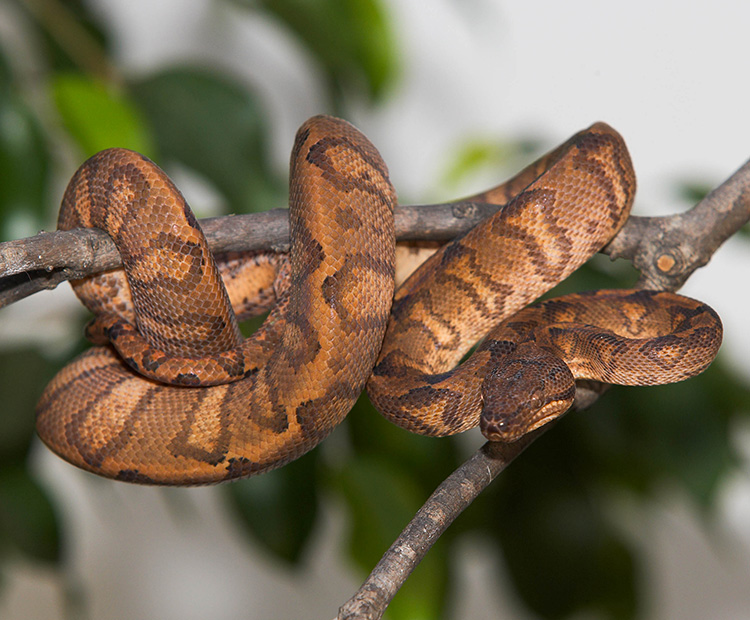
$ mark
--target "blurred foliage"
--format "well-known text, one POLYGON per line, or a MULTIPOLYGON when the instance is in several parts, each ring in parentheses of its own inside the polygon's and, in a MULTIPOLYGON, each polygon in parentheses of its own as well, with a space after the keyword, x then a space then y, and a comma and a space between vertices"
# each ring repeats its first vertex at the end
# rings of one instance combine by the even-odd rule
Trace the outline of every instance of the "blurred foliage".
POLYGON ((513 140, 495 140, 485 137, 473 137, 466 139, 455 149, 455 153, 441 177, 441 184, 447 188, 462 184, 477 174, 482 172, 507 169, 511 170, 513 164, 538 154, 544 146, 542 140, 530 137, 513 140))
POLYGON ((692 180, 688 181, 678 182, 676 190, 677 195, 680 199, 689 204, 694 204, 706 197, 713 187, 709 182, 699 182, 692 180))
POLYGON ((118 92, 115 88, 83 75, 62 73, 56 75, 51 81, 52 96, 63 125, 74 142, 80 149, 83 156, 87 158, 102 150, 115 145, 134 150, 147 155, 153 155, 154 148, 149 129, 145 126, 140 113, 124 94, 118 92))
MULTIPOLYGON (((570 414, 539 440, 480 497, 443 536, 394 600, 387 618, 447 618, 455 592, 451 587, 458 542, 467 535, 489 541, 529 610, 540 617, 554 619, 590 613, 596 617, 626 619, 642 614, 647 596, 640 573, 643 554, 613 515, 612 497, 648 502, 667 483, 691 498, 699 509, 709 514, 722 480, 735 464, 729 428, 750 409, 750 393, 718 362, 703 376, 675 386, 633 389, 613 388, 589 411, 570 414)), ((54 8, 51 14, 24 12, 32 3, 12 3, 28 20, 31 40, 37 41, 40 66, 31 73, 0 45, 0 233, 5 239, 43 226, 51 220, 61 151, 80 161, 102 147, 126 146, 143 152, 165 166, 189 170, 217 192, 229 212, 257 210, 284 203, 284 172, 271 167, 267 144, 271 117, 253 88, 225 71, 184 64, 124 79, 108 54, 110 35, 82 1, 57 0, 32 6, 54 8)), ((270 555, 294 567, 302 561, 316 523, 321 496, 333 496, 347 513, 346 547, 353 567, 364 576, 438 484, 467 456, 459 441, 413 436, 384 421, 363 396, 337 433, 335 456, 329 442, 291 465, 265 475, 224 487, 227 502, 247 531, 270 555)), ((347 102, 380 101, 398 75, 398 52, 388 16, 380 0, 233 0, 236 9, 272 18, 307 51, 324 79, 330 108, 322 111, 346 115, 347 102)), ((62 545, 54 504, 25 468, 33 432, 33 406, 43 386, 66 360, 48 360, 41 352, 28 348, 0 352, 0 560, 17 553, 39 561, 58 562, 62 545)), ((457 149, 440 183, 448 186, 538 153, 537 141, 480 139, 457 149)), ((554 292, 631 285, 636 279, 632 267, 599 257, 554 292)), ((684 187, 684 195, 695 201, 706 188, 684 187)))
POLYGON ((177 163, 182 164, 212 184, 227 201, 229 211, 237 213, 262 210, 278 206, 284 202, 285 192, 276 173, 269 168, 266 136, 267 124, 265 113, 254 94, 225 76, 218 76, 206 70, 187 67, 166 70, 133 83, 132 90, 135 100, 143 111, 155 136, 161 161, 166 165, 177 163))
POLYGON ((318 471, 319 451, 313 451, 287 465, 258 477, 251 483, 240 482, 226 486, 228 501, 247 527, 248 534, 262 547, 277 558, 293 564, 299 562, 306 543, 313 530, 318 510, 318 471))
POLYGON ((4 56, 0 56, 0 170, 2 174, 0 185, 0 214, 3 227, 0 231, 1 238, 6 238, 9 232, 6 228, 18 218, 24 218, 39 221, 43 218, 49 201, 50 149, 45 138, 42 125, 22 96, 14 87, 12 70, 4 56))
POLYGON ((333 112, 341 115, 344 111, 344 101, 347 96, 363 96, 375 100, 383 96, 394 79, 397 67, 397 56, 394 39, 384 6, 376 0, 262 0, 237 0, 239 4, 258 10, 264 10, 281 22, 306 49, 325 75, 333 106, 333 112))
POLYGON ((6 554, 16 555, 20 553, 33 559, 53 562, 58 560, 60 556, 59 525, 54 507, 46 493, 25 468, 31 443, 34 436, 34 410, 40 387, 53 378, 57 368, 36 351, 22 350, 0 351, 0 392, 2 399, 0 410, 0 559, 6 554))

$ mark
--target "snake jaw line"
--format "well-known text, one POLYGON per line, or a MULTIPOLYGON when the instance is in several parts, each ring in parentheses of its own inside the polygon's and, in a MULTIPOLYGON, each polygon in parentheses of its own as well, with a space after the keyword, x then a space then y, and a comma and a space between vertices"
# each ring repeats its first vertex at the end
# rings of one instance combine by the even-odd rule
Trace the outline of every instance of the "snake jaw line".
POLYGON ((514 442, 531 432, 545 425, 561 416, 571 408, 572 398, 567 394, 563 397, 553 397, 545 393, 545 385, 541 385, 526 398, 520 401, 516 400, 517 406, 511 410, 513 401, 518 397, 518 385, 510 388, 493 382, 493 389, 502 391, 504 396, 500 399, 495 398, 483 399, 483 406, 480 418, 480 428, 483 435, 490 441, 500 441, 506 443, 514 442))

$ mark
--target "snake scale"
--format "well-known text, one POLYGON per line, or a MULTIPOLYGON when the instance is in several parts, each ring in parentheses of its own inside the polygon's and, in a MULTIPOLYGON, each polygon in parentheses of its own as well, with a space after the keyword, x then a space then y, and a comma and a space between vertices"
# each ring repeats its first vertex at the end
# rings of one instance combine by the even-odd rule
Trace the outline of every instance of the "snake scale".
POLYGON ((84 163, 71 180, 63 199, 58 228, 97 227, 107 231, 121 252, 125 273, 115 271, 72 283, 78 295, 95 316, 86 333, 96 345, 62 369, 46 388, 37 407, 37 431, 45 443, 65 460, 94 473, 131 482, 180 485, 209 483, 256 474, 292 461, 319 443, 346 415, 365 385, 375 406, 391 421, 420 434, 448 435, 479 425, 490 440, 512 441, 563 413, 571 404, 577 377, 638 386, 672 382, 698 374, 714 359, 722 338, 720 319, 707 305, 672 293, 644 291, 600 291, 570 295, 524 308, 574 270, 610 240, 627 218, 635 189, 634 173, 624 141, 612 128, 600 122, 579 133, 506 183, 471 199, 505 205, 494 215, 432 255, 394 294, 395 239, 393 214, 396 198, 385 163, 368 139, 346 122, 319 115, 298 130, 290 162, 290 253, 287 261, 255 255, 247 264, 236 258, 219 272, 198 224, 178 190, 157 166, 142 156, 120 148, 103 151, 84 163), (274 304, 267 319, 253 337, 242 339, 235 313, 263 309, 274 304), (479 339, 481 343, 465 362, 457 366, 479 339))

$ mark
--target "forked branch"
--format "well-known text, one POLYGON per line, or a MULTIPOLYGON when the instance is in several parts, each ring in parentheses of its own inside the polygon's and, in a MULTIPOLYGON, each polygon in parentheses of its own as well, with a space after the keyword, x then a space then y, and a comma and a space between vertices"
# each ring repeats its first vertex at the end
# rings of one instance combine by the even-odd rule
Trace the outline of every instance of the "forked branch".
MULTIPOLYGON (((683 214, 654 218, 632 216, 617 236, 603 251, 613 258, 628 258, 641 271, 643 287, 667 290, 678 289, 694 270, 707 263, 714 251, 750 218, 750 161, 691 209, 683 214)), ((63 281, 79 278, 120 266, 120 258, 111 239, 102 231, 94 229, 43 232, 33 237, 0 243, 0 308, 41 290, 54 288, 63 281)), ((287 251, 290 244, 287 209, 275 209, 268 212, 203 219, 201 223, 213 253, 235 251, 287 251)), ((460 235, 499 209, 500 205, 463 201, 430 205, 400 206, 396 212, 396 233, 398 241, 446 241, 460 235)))

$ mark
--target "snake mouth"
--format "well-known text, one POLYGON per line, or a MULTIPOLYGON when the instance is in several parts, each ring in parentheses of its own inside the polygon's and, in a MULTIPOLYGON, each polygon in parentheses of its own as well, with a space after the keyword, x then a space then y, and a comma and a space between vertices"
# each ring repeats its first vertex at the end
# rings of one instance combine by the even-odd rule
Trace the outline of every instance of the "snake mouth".
POLYGON ((517 411, 511 414, 491 414, 483 410, 480 420, 481 433, 490 441, 509 443, 515 442, 531 432, 536 430, 562 416, 572 406, 569 399, 557 399, 549 402, 544 405, 533 410, 517 411))

